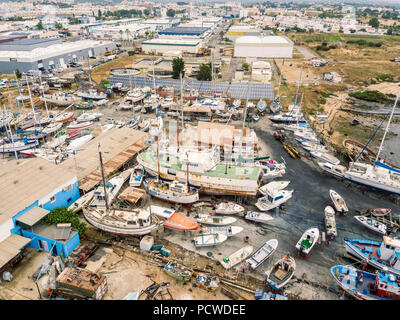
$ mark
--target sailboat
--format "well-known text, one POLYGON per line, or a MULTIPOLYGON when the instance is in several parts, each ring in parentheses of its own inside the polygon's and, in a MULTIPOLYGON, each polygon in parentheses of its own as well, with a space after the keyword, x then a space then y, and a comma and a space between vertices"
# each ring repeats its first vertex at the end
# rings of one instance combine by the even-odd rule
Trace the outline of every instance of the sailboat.
MULTIPOLYGON (((384 161, 380 161, 380 155, 383 149, 383 145, 399 98, 400 91, 397 96, 394 104, 378 151, 375 162, 373 165, 365 163, 357 163, 358 160, 363 152, 364 148, 354 161, 350 166, 348 171, 345 172, 344 178, 350 181, 377 189, 386 191, 397 194, 400 194, 400 170, 394 168, 386 165, 384 161)), ((379 126, 365 147, 366 147, 375 135, 380 126, 379 126)), ((385 117, 381 124, 385 121, 385 117)))

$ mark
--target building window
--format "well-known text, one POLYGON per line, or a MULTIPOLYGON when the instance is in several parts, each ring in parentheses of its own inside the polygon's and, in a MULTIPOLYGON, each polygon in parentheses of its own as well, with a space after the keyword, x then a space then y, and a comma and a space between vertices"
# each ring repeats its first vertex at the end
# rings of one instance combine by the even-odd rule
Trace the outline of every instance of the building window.
POLYGON ((54 196, 53 195, 50 199, 51 203, 54 203, 56 201, 56 197, 54 196))
POLYGON ((72 189, 73 186, 72 185, 69 185, 65 187, 64 190, 65 191, 73 190, 72 189))

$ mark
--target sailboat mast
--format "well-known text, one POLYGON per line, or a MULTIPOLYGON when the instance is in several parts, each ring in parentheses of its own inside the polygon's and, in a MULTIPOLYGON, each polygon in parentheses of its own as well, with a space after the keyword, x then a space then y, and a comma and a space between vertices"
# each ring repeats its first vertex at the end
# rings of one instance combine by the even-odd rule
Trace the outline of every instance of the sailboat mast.
POLYGON ((181 115, 181 127, 182 133, 181 137, 183 138, 184 122, 184 113, 183 94, 183 77, 181 72, 180 75, 180 101, 182 110, 181 115))
POLYGON ((186 167, 187 171, 186 169, 187 186, 189 189, 189 160, 188 151, 186 151, 187 161, 187 167, 186 165, 187 169, 186 167))
POLYGON ((108 199, 106 185, 104 171, 102 157, 102 155, 100 147, 100 142, 98 145, 99 156, 100 164, 100 169, 102 177, 103 185, 104 188, 105 204, 107 212, 109 210, 108 203, 108 199))
POLYGON ((397 95, 394 103, 393 108, 388 121, 383 137, 378 151, 377 156, 375 161, 378 161, 379 159, 380 154, 383 148, 384 141, 386 137, 391 121, 397 104, 399 98, 400 92, 400 90, 397 95))
POLYGON ((157 149, 157 166, 158 180, 160 180, 160 170, 159 155, 159 141, 158 136, 155 136, 157 149))
POLYGON ((39 74, 39 82, 40 82, 39 86, 39 90, 41 89, 42 96, 44 101, 47 115, 47 117, 49 117, 49 113, 48 109, 47 102, 44 96, 44 89, 42 85, 41 77, 39 74))
POLYGON ((244 113, 242 125, 241 137, 240 138, 239 156, 241 156, 242 150, 243 138, 245 123, 247 115, 248 102, 249 98, 249 93, 251 85, 252 75, 250 77, 250 82, 249 80, 248 86, 246 98, 246 101, 244 113))

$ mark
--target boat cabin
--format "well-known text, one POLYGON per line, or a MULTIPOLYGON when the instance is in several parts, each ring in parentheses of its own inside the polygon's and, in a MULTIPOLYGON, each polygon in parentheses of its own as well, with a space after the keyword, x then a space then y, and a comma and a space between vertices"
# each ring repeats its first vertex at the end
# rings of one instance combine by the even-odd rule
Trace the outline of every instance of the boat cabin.
POLYGON ((377 254, 380 259, 387 261, 390 265, 392 267, 396 269, 400 269, 400 238, 393 238, 385 236, 384 236, 381 244, 377 251, 377 254))
POLYGON ((399 297, 400 295, 400 277, 395 275, 391 273, 378 272, 377 274, 375 283, 376 287, 376 294, 380 296, 394 297, 399 297))

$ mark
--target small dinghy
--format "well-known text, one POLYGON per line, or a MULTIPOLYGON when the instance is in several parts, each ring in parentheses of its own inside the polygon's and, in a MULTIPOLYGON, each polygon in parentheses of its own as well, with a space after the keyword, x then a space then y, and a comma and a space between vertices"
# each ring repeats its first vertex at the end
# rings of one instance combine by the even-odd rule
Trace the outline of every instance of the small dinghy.
POLYGON ((329 191, 331 199, 336 210, 337 211, 342 213, 345 214, 349 211, 347 206, 343 198, 335 191, 331 189, 329 191))
POLYGON ((303 255, 308 256, 312 248, 314 247, 318 240, 319 236, 319 229, 316 227, 312 227, 304 232, 300 239, 296 244, 296 248, 302 256, 303 255))
POLYGON ((290 181, 273 181, 259 188, 259 192, 263 195, 267 195, 268 190, 282 190, 286 188, 290 183, 290 181))
POLYGON ((391 209, 389 208, 374 208, 376 209, 371 209, 370 212, 373 216, 377 217, 381 217, 385 216, 391 212, 391 209))
POLYGON ((186 267, 182 265, 172 261, 170 261, 165 265, 164 269, 167 274, 177 280, 185 283, 189 281, 190 281, 191 278, 193 274, 193 271, 186 267))
POLYGON ((295 271, 296 266, 295 259, 289 256, 284 256, 283 258, 275 263, 266 280, 267 284, 272 288, 276 290, 280 290, 289 282, 293 275, 295 271))
POLYGON ((386 235, 387 231, 387 226, 383 223, 374 219, 368 217, 362 216, 358 215, 360 216, 354 216, 355 219, 366 227, 371 230, 379 233, 383 235, 386 235))
POLYGON ((68 210, 76 212, 78 212, 86 205, 90 203, 90 202, 93 198, 94 194, 94 190, 92 190, 84 195, 78 199, 68 207, 68 210))
POLYGON ((234 235, 238 234, 244 230, 243 227, 237 226, 221 226, 215 227, 207 226, 203 226, 202 229, 201 229, 204 234, 213 234, 217 233, 225 235, 228 237, 234 236, 234 235))
POLYGON ((144 175, 144 171, 142 167, 140 166, 136 166, 133 170, 130 177, 129 181, 129 185, 133 187, 140 187, 140 186, 142 183, 144 175))
POLYGON ((251 269, 255 270, 275 252, 278 246, 278 240, 274 239, 270 239, 272 240, 269 240, 256 251, 250 258, 246 260, 246 262, 250 267, 251 269))
POLYGON ((224 214, 228 215, 233 214, 240 214, 244 212, 244 208, 241 206, 233 202, 222 202, 217 205, 215 209, 215 213, 220 214, 224 214))
POLYGON ((329 240, 333 240, 336 238, 337 234, 336 222, 335 217, 335 210, 330 206, 326 206, 324 211, 325 213, 325 223, 327 236, 329 240))
POLYGON ((253 250, 253 246, 245 246, 232 254, 229 256, 223 258, 220 262, 222 266, 226 269, 232 268, 233 267, 238 264, 245 259, 251 254, 253 250))
POLYGON ((331 274, 339 286, 343 290, 358 300, 383 300, 400 299, 400 277, 388 272, 377 271, 376 273, 371 273, 357 269, 353 266, 347 266, 340 265, 334 266, 330 269, 331 274))
POLYGON ((203 224, 215 226, 225 226, 233 224, 237 219, 232 217, 218 216, 213 216, 205 214, 200 214, 196 216, 195 215, 196 220, 201 223, 203 224))
POLYGON ((228 237, 225 235, 217 233, 213 234, 206 234, 200 235, 194 238, 194 243, 196 247, 204 247, 213 246, 217 245, 226 241, 228 237))
POLYGON ((261 223, 266 223, 269 221, 273 220, 273 218, 271 215, 261 212, 251 211, 247 211, 245 216, 243 217, 247 220, 256 222, 261 223))
POLYGON ((76 130, 90 127, 91 126, 94 124, 92 121, 81 122, 73 121, 71 124, 66 127, 66 129, 71 130, 76 130))
POLYGON ((195 277, 194 282, 195 286, 198 286, 209 291, 214 291, 219 287, 219 283, 220 281, 218 277, 209 275, 210 274, 202 273, 198 272, 200 273, 195 272, 194 275, 195 277))

